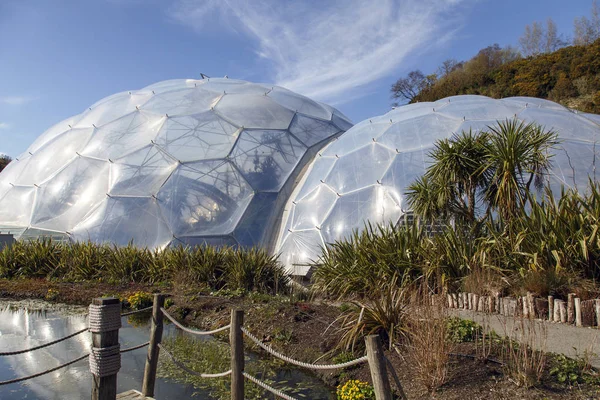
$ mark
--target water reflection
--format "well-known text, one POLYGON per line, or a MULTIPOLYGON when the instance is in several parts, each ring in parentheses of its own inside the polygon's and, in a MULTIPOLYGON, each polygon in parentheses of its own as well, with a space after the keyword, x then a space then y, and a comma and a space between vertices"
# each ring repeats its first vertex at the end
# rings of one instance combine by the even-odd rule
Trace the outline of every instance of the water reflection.
MULTIPOLYGON (((72 310, 58 310, 32 309, 20 303, 8 303, 0 301, 0 350, 11 351, 30 348, 70 334, 87 327, 87 317, 81 313, 86 309, 72 310)), ((23 382, 0 387, 0 399, 57 399, 55 400, 89 398, 91 377, 86 358, 72 365, 40 377, 23 382)), ((78 357, 88 352, 91 345, 91 334, 86 332, 65 341, 46 348, 14 356, 0 357, 0 380, 7 380, 30 375, 54 367, 78 357)), ((146 355, 146 347, 123 355, 121 368, 118 378, 119 393, 130 389, 140 389, 146 355)), ((148 321, 136 318, 134 327, 123 318, 123 327, 120 331, 120 341, 122 348, 130 347, 148 341, 148 321)), ((192 387, 176 384, 158 379, 155 397, 162 399, 173 399, 190 398, 194 391, 192 387)))
MULTIPOLYGON (((11 302, 0 299, 0 351, 14 351, 34 347, 65 336, 87 327, 86 308, 65 306, 63 309, 49 303, 33 301, 11 302)), ((48 374, 22 382, 0 387, 0 400, 43 399, 62 400, 89 399, 91 390, 91 378, 87 358, 76 363, 48 374)), ((91 346, 91 333, 85 332, 70 339, 36 351, 12 356, 0 357, 0 381, 31 375, 54 367, 74 359, 88 352, 91 346)), ((122 366, 118 376, 118 392, 141 388, 147 348, 142 348, 122 355, 122 366)), ((288 385, 305 388, 298 393, 302 398, 327 399, 332 395, 315 377, 300 370, 283 368, 277 371, 277 381, 287 381, 288 385)), ((133 347, 149 340, 149 315, 138 314, 122 319, 123 325, 119 333, 121 348, 133 347)), ((192 386, 174 382, 159 377, 156 382, 155 397, 162 400, 170 400, 191 398, 204 399, 211 399, 206 391, 199 391, 192 386)), ((181 333, 171 325, 166 325, 164 338, 181 333)), ((256 359, 256 354, 248 354, 251 360, 256 359)))

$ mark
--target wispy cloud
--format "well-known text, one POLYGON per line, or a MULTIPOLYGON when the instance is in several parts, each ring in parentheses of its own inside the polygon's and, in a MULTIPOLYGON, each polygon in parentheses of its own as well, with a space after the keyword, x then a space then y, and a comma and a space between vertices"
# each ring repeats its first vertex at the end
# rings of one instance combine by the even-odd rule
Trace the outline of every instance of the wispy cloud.
POLYGON ((9 124, 4 122, 0 122, 0 130, 8 129, 12 126, 9 124))
POLYGON ((326 101, 337 102, 350 96, 354 97, 368 84, 388 76, 399 68, 409 55, 447 39, 460 25, 460 16, 468 0, 334 0, 324 2, 285 2, 270 0, 247 2, 243 0, 181 0, 169 12, 176 21, 200 30, 208 26, 215 27, 210 22, 219 17, 220 25, 250 34, 257 42, 256 55, 269 61, 273 68, 276 83, 309 96, 326 101))
POLYGON ((14 105, 16 106, 25 104, 34 101, 38 99, 38 97, 26 96, 3 96, 5 97, 0 97, 0 103, 6 104, 9 105, 14 105))

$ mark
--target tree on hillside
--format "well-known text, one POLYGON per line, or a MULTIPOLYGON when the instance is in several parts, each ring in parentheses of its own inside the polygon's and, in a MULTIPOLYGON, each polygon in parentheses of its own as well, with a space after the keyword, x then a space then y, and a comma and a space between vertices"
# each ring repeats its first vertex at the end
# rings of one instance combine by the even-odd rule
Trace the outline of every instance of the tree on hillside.
POLYGON ((574 20, 574 35, 573 44, 581 46, 593 43, 595 40, 600 39, 600 8, 598 5, 597 0, 593 0, 591 14, 589 20, 587 17, 583 16, 574 20))
MULTIPOLYGON (((437 76, 434 74, 425 76, 420 70, 410 71, 407 77, 398 79, 392 86, 391 90, 393 99, 396 99, 411 102, 421 91, 430 86, 437 80, 437 76)), ((394 105, 397 106, 399 102, 395 102, 394 105)))
POLYGON ((519 38, 519 42, 522 52, 525 57, 535 56, 541 54, 543 50, 544 42, 544 31, 542 25, 535 20, 531 25, 526 25, 523 35, 519 38))
POLYGON ((550 18, 548 18, 546 24, 546 28, 544 38, 544 52, 549 53, 553 52, 566 45, 562 38, 558 34, 556 23, 550 18))
POLYGON ((12 158, 6 155, 2 155, 1 157, 0 155, 0 173, 12 160, 12 158))
POLYGON ((462 67, 463 66, 463 62, 459 62, 455 59, 446 59, 438 69, 438 75, 440 78, 448 76, 451 73, 457 69, 462 67))

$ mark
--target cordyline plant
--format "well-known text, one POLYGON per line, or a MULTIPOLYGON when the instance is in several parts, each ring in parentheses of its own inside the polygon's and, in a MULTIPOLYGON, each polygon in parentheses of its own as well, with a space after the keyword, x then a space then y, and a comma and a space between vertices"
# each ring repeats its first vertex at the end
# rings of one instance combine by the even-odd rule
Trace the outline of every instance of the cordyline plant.
POLYGON ((445 219, 463 220, 469 223, 476 222, 478 212, 488 218, 494 210, 506 219, 512 219, 527 205, 530 191, 534 188, 541 189, 544 183, 543 178, 551 166, 551 149, 558 143, 557 134, 534 123, 527 124, 516 119, 509 119, 488 127, 486 131, 478 132, 462 132, 449 139, 443 139, 436 142, 430 156, 433 162, 423 176, 410 185, 406 194, 410 207, 417 215, 426 220, 445 219))

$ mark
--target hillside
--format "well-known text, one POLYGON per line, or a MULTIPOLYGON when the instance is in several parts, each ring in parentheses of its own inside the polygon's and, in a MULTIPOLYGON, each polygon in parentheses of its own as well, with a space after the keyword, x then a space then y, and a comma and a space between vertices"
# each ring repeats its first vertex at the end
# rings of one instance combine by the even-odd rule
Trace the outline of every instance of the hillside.
POLYGON ((515 96, 529 96, 548 99, 585 112, 600 113, 600 39, 588 45, 564 47, 554 52, 527 58, 520 58, 507 62, 497 62, 498 56, 503 50, 493 46, 479 52, 473 59, 458 65, 451 71, 421 87, 417 95, 410 102, 433 101, 450 96, 464 94, 478 94, 496 98, 515 96))

